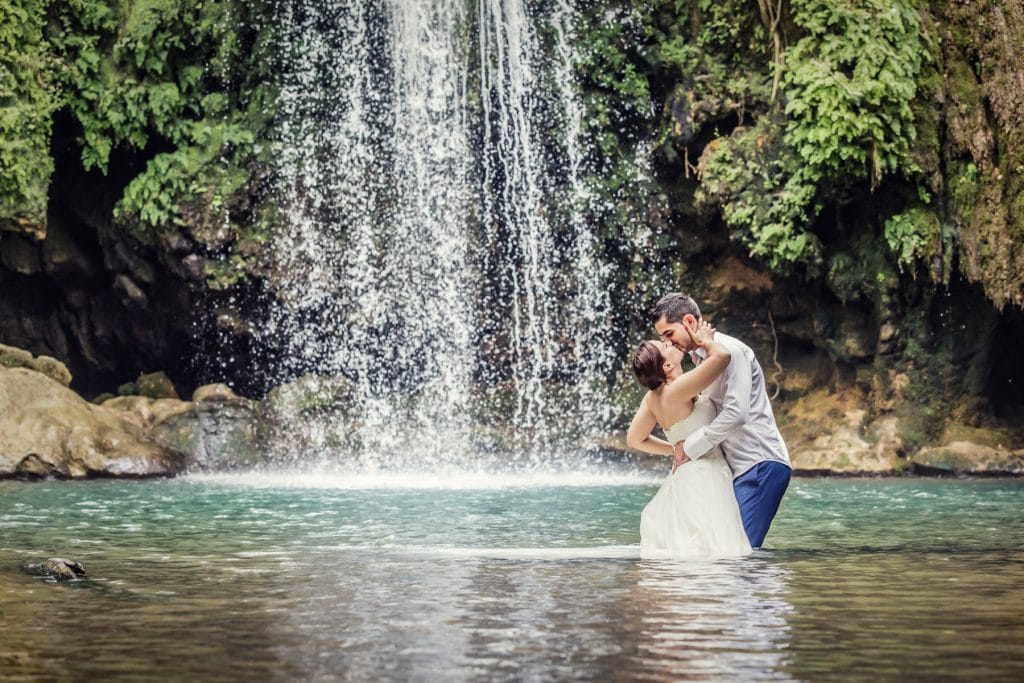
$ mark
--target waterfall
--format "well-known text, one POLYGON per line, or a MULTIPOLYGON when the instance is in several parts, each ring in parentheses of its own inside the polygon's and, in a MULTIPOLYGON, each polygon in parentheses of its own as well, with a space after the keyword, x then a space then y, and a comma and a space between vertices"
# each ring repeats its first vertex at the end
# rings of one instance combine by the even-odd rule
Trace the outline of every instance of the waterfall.
POLYGON ((274 298, 271 318, 262 334, 268 346, 280 348, 281 364, 271 370, 282 380, 307 372, 347 378, 357 415, 348 415, 341 436, 332 424, 305 424, 305 429, 320 433, 317 449, 341 443, 362 450, 364 466, 387 466, 396 452, 413 453, 417 464, 438 465, 473 457, 499 443, 533 462, 571 427, 600 427, 607 404, 597 388, 609 366, 607 273, 586 220, 585 153, 578 136, 583 114, 573 75, 573 8, 563 0, 542 9, 520 0, 292 0, 281 9, 281 151, 277 174, 283 228, 274 241, 270 283, 274 298))

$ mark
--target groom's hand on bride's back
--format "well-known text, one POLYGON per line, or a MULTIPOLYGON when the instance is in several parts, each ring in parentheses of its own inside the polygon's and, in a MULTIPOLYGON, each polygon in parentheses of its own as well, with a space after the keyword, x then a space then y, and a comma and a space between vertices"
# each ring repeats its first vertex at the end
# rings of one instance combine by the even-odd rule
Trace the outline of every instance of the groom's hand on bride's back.
POLYGON ((674 473, 677 468, 690 460, 686 454, 683 447, 683 442, 678 442, 673 444, 673 465, 672 472, 674 473))

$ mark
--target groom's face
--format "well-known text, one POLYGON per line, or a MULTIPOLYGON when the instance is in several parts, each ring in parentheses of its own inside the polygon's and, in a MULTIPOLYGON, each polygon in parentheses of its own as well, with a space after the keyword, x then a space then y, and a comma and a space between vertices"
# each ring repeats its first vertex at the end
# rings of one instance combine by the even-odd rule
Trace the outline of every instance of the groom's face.
POLYGON ((688 314, 683 316, 683 323, 668 322, 664 316, 655 323, 655 327, 658 334, 667 342, 671 344, 684 353, 693 350, 694 346, 685 326, 689 326, 691 330, 696 329, 697 321, 693 315, 688 314))

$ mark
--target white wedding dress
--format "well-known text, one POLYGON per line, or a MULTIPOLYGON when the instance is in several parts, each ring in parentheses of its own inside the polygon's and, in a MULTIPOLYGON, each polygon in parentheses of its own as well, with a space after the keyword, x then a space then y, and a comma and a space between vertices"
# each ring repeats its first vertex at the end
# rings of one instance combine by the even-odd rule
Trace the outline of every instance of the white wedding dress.
MULTIPOLYGON (((716 447, 705 455, 681 466, 668 478, 641 514, 641 558, 693 558, 708 559, 741 557, 751 553, 752 549, 744 530, 732 483, 732 473, 720 449, 716 447)), ((699 396, 691 414, 666 430, 666 438, 673 443, 683 441, 689 434, 716 418, 716 409, 708 397, 699 396)))

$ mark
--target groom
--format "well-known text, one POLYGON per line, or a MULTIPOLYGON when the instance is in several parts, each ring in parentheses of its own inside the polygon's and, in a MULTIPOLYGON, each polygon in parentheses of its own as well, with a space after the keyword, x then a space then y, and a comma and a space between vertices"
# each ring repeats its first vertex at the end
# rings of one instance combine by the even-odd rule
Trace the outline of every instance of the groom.
MULTIPOLYGON (((705 392, 718 410, 718 415, 711 423, 695 431, 683 442, 674 444, 674 467, 699 458, 719 444, 734 475, 733 483, 745 530, 752 547, 759 548, 762 544, 788 485, 792 470, 788 450, 778 429, 766 391, 763 372, 751 349, 735 338, 716 331, 715 340, 731 352, 732 359, 724 372, 705 392)), ((695 330, 702 313, 691 297, 678 293, 670 293, 660 299, 649 314, 659 335, 685 353, 689 353, 695 364, 701 363, 704 351, 694 345, 686 329, 695 330)))

